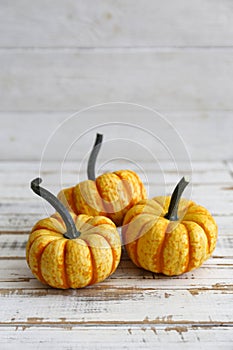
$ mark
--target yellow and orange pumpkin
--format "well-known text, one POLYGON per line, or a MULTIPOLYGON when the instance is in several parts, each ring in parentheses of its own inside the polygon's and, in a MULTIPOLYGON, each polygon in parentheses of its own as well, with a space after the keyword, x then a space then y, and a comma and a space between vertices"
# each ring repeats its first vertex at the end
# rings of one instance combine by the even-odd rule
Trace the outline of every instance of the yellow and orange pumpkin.
POLYGON ((102 143, 103 135, 98 134, 88 162, 88 180, 82 182, 73 187, 63 189, 58 195, 58 197, 63 204, 71 211, 77 214, 85 214, 94 216, 99 215, 105 216, 111 219, 117 226, 121 225, 126 212, 140 200, 147 198, 145 188, 139 176, 134 172, 130 170, 121 170, 110 173, 104 173, 96 178, 95 173, 95 163, 102 143))
POLYGON ((215 221, 207 209, 189 200, 181 199, 181 195, 188 183, 183 177, 176 187, 171 197, 167 196, 156 197, 150 200, 144 200, 140 201, 126 213, 124 220, 122 233, 127 252, 131 259, 137 266, 156 273, 162 273, 169 276, 181 274, 199 267, 212 253, 215 247, 217 238, 217 226, 215 221))
POLYGON ((112 274, 116 269, 119 263, 121 254, 121 241, 115 225, 111 220, 103 216, 76 215, 69 212, 55 196, 45 189, 40 186, 42 179, 38 178, 31 181, 31 187, 34 192, 45 199, 58 211, 50 217, 41 220, 33 227, 26 246, 26 258, 29 266, 32 272, 38 280, 53 287, 65 289, 70 288, 81 288, 102 281, 112 274))

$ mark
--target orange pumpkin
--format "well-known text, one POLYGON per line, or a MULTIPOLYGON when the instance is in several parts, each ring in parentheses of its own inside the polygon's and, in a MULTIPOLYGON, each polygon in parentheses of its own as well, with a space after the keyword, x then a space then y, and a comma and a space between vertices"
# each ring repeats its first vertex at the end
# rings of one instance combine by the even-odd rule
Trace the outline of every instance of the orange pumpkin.
POLYGON ((121 241, 115 225, 110 219, 100 216, 76 215, 68 211, 57 198, 45 189, 40 187, 41 179, 37 178, 31 182, 31 187, 34 192, 48 201, 58 212, 50 217, 40 220, 32 229, 26 248, 26 258, 29 266, 32 272, 38 280, 53 287, 65 289, 70 288, 81 288, 102 281, 113 273, 116 269, 119 263, 121 254, 121 241))
POLYGON ((94 216, 101 215, 108 217, 118 226, 120 226, 127 211, 140 200, 146 198, 146 191, 142 182, 138 175, 134 172, 130 170, 121 170, 110 173, 105 173, 96 178, 95 175, 95 163, 101 146, 103 135, 98 134, 88 162, 88 180, 82 182, 73 187, 63 189, 58 195, 58 197, 63 204, 76 214, 80 214, 80 213, 94 216))
POLYGON ((162 273, 169 276, 181 274, 199 267, 212 253, 215 247, 217 238, 217 226, 213 218, 207 209, 191 201, 181 198, 182 193, 188 182, 183 178, 176 187, 171 197, 156 197, 150 200, 144 200, 140 201, 128 211, 124 219, 123 225, 123 240, 125 244, 128 255, 137 266, 156 273, 162 273))

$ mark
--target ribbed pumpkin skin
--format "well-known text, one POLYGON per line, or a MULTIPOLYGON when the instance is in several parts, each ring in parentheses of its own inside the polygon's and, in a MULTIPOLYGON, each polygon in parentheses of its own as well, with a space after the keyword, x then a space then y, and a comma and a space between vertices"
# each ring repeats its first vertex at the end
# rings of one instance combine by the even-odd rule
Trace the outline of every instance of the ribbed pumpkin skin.
POLYGON ((129 210, 124 219, 123 225, 123 237, 128 255, 137 266, 156 273, 162 273, 169 276, 178 275, 192 270, 199 267, 204 261, 210 257, 216 245, 217 237, 217 226, 211 214, 205 208, 185 199, 181 199, 178 209, 178 213, 179 221, 170 221, 164 217, 168 210, 171 197, 156 197, 151 200, 144 200, 137 203, 134 207, 129 210))
POLYGON ((119 264, 121 253, 121 243, 119 235, 113 222, 107 218, 99 216, 95 217, 84 215, 76 216, 72 214, 73 219, 77 228, 82 234, 76 239, 66 239, 63 235, 66 231, 64 223, 60 216, 57 213, 52 216, 39 221, 32 229, 26 248, 26 258, 29 266, 32 272, 38 280, 53 287, 65 289, 70 288, 81 288, 102 281, 114 272, 119 264))
POLYGON ((124 217, 127 211, 139 201, 146 198, 146 191, 142 182, 138 175, 134 172, 129 170, 122 170, 111 173, 106 173, 96 178, 96 181, 88 180, 80 183, 73 187, 61 190, 58 196, 59 200, 67 207, 76 214, 83 214, 95 216, 98 215, 102 215, 111 219, 117 226, 121 226, 124 217))

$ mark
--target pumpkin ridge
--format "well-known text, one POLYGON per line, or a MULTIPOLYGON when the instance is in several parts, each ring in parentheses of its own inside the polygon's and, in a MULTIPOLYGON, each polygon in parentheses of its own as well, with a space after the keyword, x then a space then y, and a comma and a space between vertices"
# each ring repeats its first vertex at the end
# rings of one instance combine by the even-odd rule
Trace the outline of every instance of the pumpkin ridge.
POLYGON ((200 223, 193 220, 189 220, 185 219, 185 221, 195 222, 204 232, 207 238, 208 246, 208 254, 212 253, 210 251, 211 238, 210 238, 208 233, 206 232, 205 227, 205 226, 200 223))
POLYGON ((31 231, 30 234, 32 234, 32 233, 37 231, 40 230, 49 230, 51 232, 55 233, 62 234, 62 233, 55 229, 48 228, 40 226, 39 225, 36 229, 31 231))
POLYGON ((153 201, 159 205, 159 207, 163 209, 162 211, 161 212, 160 216, 163 216, 165 213, 164 208, 162 208, 161 204, 156 200, 152 199, 149 200, 148 199, 145 205, 148 206, 154 210, 155 210, 155 209, 152 204, 151 201, 153 201))
POLYGON ((195 214, 196 214, 204 216, 211 216, 207 214, 202 213, 204 212, 193 211, 189 211, 189 210, 184 214, 183 218, 186 216, 184 215, 195 214))
POLYGON ((92 272, 92 276, 88 284, 86 285, 88 286, 94 284, 97 278, 96 275, 95 271, 96 267, 95 260, 94 260, 92 251, 90 246, 88 240, 82 238, 82 240, 86 243, 89 250, 91 262, 92 272))
POLYGON ((162 212, 165 212, 164 208, 160 202, 155 198, 151 199, 156 202, 162 209, 162 212))
POLYGON ((194 202, 190 201, 190 204, 185 208, 187 209, 185 213, 185 215, 197 213, 198 214, 207 216, 211 216, 211 214, 206 208, 199 205, 194 202), (201 209, 200 211, 196 210, 200 208, 204 208, 202 209, 206 211, 205 212, 201 211, 201 209))
MULTIPOLYGON (((83 229, 84 228, 84 230, 85 233, 87 233, 92 229, 95 227, 97 227, 103 225, 108 225, 113 229, 117 228, 115 227, 109 223, 108 222, 102 223, 93 223, 93 218, 95 217, 92 217, 86 221, 85 224, 89 225, 91 227, 85 227, 85 229, 84 226, 84 225, 80 228, 83 229)), ((110 219, 104 216, 103 217, 105 218, 109 220, 110 220, 110 219)))
POLYGON ((130 224, 130 222, 139 216, 146 215, 150 215, 154 217, 153 213, 145 212, 144 211, 139 213, 138 213, 132 217, 129 221, 123 224, 123 226, 125 226, 129 224, 130 224))
POLYGON ((116 256, 115 252, 111 244, 107 238, 104 236, 100 234, 102 233, 92 233, 95 235, 102 236, 100 237, 104 238, 107 243, 108 243, 109 247, 110 248, 111 248, 113 258, 111 270, 110 274, 112 274, 114 268, 114 264, 116 256))
MULTIPOLYGON (((84 222, 83 223, 80 227, 79 231, 81 232, 82 229, 83 231, 84 225, 89 224, 87 223, 93 219, 93 217, 91 216, 84 222)), ((78 219, 78 216, 76 216, 75 221, 75 225, 78 219)))
MULTIPOLYGON (((192 269, 201 266, 204 261, 208 258, 208 251, 207 253, 208 245, 208 241, 207 236, 203 228, 197 223, 193 221, 190 221, 186 220, 188 221, 183 221, 183 223, 186 227, 189 233, 189 237, 190 236, 190 232, 192 232, 192 228, 190 228, 190 225, 193 225, 200 230, 201 230, 203 237, 205 237, 206 241, 206 246, 207 250, 206 248, 203 254, 202 252, 201 258, 199 255, 198 260, 195 256, 195 249, 192 248, 192 245, 190 245, 190 248, 191 256, 189 265, 188 270, 189 271, 194 270, 192 269), (196 262, 195 264, 192 268, 192 262, 194 258, 196 262)), ((195 239, 194 242, 195 244, 195 239)))
MULTIPOLYGON (((105 201, 102 197, 101 188, 99 186, 98 181, 95 181, 96 189, 101 200, 102 206, 104 210, 104 216, 109 217, 107 218, 111 219, 111 214, 114 214, 115 213, 114 208, 111 202, 107 202, 110 204, 108 204, 111 208, 111 212, 108 211, 107 204, 104 203, 108 201, 105 201)), ((101 215, 101 214, 102 213, 98 214, 101 215)))
MULTIPOLYGON (((142 226, 137 235, 135 239, 134 254, 134 258, 136 262, 136 265, 138 265, 138 267, 142 268, 141 264, 138 259, 138 244, 141 234, 141 233, 144 229, 144 227, 149 223, 147 222, 143 225, 142 226)), ((146 232, 145 234, 147 234, 146 232)))
MULTIPOLYGON (((130 200, 130 194, 128 189, 128 185, 125 183, 127 180, 121 177, 117 172, 113 172, 121 181, 124 189, 127 194, 128 201, 128 205, 127 203, 126 207, 123 207, 123 204, 121 210, 119 211, 123 211, 126 210, 130 205, 131 207, 131 204, 133 200, 132 197, 130 200)), ((122 205, 123 203, 122 202, 122 201, 120 196, 119 197, 120 201, 122 205)))
MULTIPOLYGON (((30 233, 37 231, 35 230, 45 229, 43 230, 48 230, 55 233, 61 233, 58 228, 57 230, 56 227, 53 228, 49 226, 49 227, 45 224, 41 224, 39 223, 48 219, 48 218, 45 218, 41 220, 33 226, 31 231, 30 233)), ((60 224, 60 223, 57 219, 57 215, 55 214, 53 214, 49 219, 52 221, 51 219, 52 219, 56 221, 60 224)), ((57 224, 52 222, 52 226, 57 224)))
POLYGON ((134 174, 138 181, 138 182, 140 189, 140 197, 143 199, 147 198, 147 194, 144 186, 140 178, 136 172, 134 174))
POLYGON ((76 205, 75 196, 75 186, 72 187, 71 200, 71 208, 76 215, 78 215, 78 210, 76 205))
POLYGON ((140 197, 143 199, 147 198, 147 196, 146 191, 142 182, 140 178, 137 173, 132 171, 133 170, 127 170, 131 173, 137 178, 140 189, 140 197))
MULTIPOLYGON (((29 252, 32 245, 37 239, 38 238, 44 235, 42 232, 40 235, 36 236, 34 240, 32 241, 28 241, 28 254, 29 256, 29 252)), ((36 229, 35 231, 31 231, 30 235, 35 232, 41 230, 49 230, 45 228, 41 228, 43 229, 36 229)), ((54 233, 55 233, 59 234, 63 236, 64 235, 60 232, 55 231, 51 230, 48 231, 50 231, 54 233)), ((60 239, 60 237, 57 238, 60 239)))
POLYGON ((169 222, 168 220, 166 228, 164 232, 164 237, 162 242, 159 248, 158 249, 158 258, 159 256, 158 260, 159 264, 157 265, 159 273, 163 273, 163 266, 164 268, 163 259, 163 251, 166 243, 167 235, 167 231, 169 223, 169 222))
POLYGON ((141 268, 142 268, 141 264, 139 263, 138 256, 138 245, 139 239, 138 237, 135 241, 135 245, 133 250, 134 252, 134 258, 137 266, 141 268))
POLYGON ((65 230, 66 228, 65 224, 62 218, 59 213, 54 214, 52 215, 57 215, 52 217, 59 222, 63 227, 65 230))
MULTIPOLYGON (((144 213, 139 213, 131 218, 131 220, 123 225, 122 228, 123 232, 124 230, 123 236, 126 236, 126 233, 128 229, 130 226, 130 225, 133 221, 133 220, 139 216, 146 215, 151 215, 153 220, 154 218, 153 214, 149 213, 146 213, 142 212, 144 213)), ((136 235, 137 239, 142 230, 147 223, 145 223, 138 234, 136 235)), ((132 242, 125 242, 125 238, 124 240, 124 244, 126 244, 126 245, 132 242)))
POLYGON ((188 249, 187 260, 186 267, 184 271, 184 273, 188 271, 189 271, 190 259, 191 261, 190 256, 192 256, 192 250, 190 240, 190 234, 188 229, 183 221, 182 221, 181 225, 185 228, 187 236, 188 242, 188 249))
POLYGON ((63 248, 63 259, 62 272, 62 276, 64 287, 65 288, 70 288, 70 284, 68 280, 69 280, 68 275, 66 269, 66 252, 68 240, 66 240, 63 248))
POLYGON ((47 284, 48 284, 46 280, 44 278, 41 271, 41 261, 43 253, 45 249, 51 242, 48 242, 43 248, 41 252, 40 253, 40 254, 37 259, 38 268, 38 272, 37 274, 39 278, 42 282, 42 283, 47 284))

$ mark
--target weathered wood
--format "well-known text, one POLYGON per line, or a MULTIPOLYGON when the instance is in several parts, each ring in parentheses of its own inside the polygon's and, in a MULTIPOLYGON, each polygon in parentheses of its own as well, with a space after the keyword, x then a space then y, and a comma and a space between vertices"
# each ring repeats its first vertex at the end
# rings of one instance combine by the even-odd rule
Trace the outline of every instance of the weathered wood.
POLYGON ((208 0, 204 1, 198 0, 191 4, 187 4, 186 0, 175 0, 171 2, 167 0, 161 2, 157 0, 147 0, 146 5, 143 0, 135 2, 132 0, 112 2, 104 0, 98 1, 98 6, 93 6, 92 0, 86 0, 85 2, 70 0, 57 0, 55 9, 51 3, 34 1, 33 6, 30 1, 19 2, 15 1, 1 1, 0 31, 5 35, 1 35, 0 47, 46 47, 50 48, 71 47, 117 47, 180 46, 232 46, 233 29, 231 19, 232 6, 230 0, 214 1, 208 0))
MULTIPOLYGON (((192 294, 198 294, 199 291, 218 290, 228 291, 233 289, 233 279, 231 275, 231 271, 233 266, 233 257, 225 257, 212 258, 205 262, 203 266, 198 269, 182 275, 173 277, 172 278, 157 274, 138 268, 125 255, 122 259, 118 268, 114 274, 106 280, 88 289, 89 296, 94 298, 97 294, 105 293, 105 297, 108 298, 108 291, 111 290, 111 297, 115 293, 117 298, 118 293, 123 293, 130 294, 132 289, 141 293, 149 289, 152 290, 188 290, 192 294)), ((12 258, 4 259, 1 258, 0 277, 0 285, 1 295, 7 296, 13 293, 20 296, 23 293, 31 291, 35 296, 43 293, 46 295, 60 295, 64 292, 60 290, 55 290, 41 284, 32 274, 23 256, 19 259, 12 258)))
POLYGON ((233 176, 233 161, 228 161, 226 164, 230 171, 232 176, 233 176))
MULTIPOLYGON (((192 160, 203 161, 203 167, 209 168, 206 160, 211 160, 212 164, 216 165, 216 160, 231 159, 232 139, 231 135, 232 125, 232 111, 220 111, 216 112, 204 110, 194 112, 182 111, 177 112, 169 111, 162 112, 163 116, 170 122, 177 131, 172 131, 171 127, 167 121, 161 122, 155 115, 151 115, 150 119, 144 120, 149 114, 138 107, 131 107, 131 113, 126 105, 121 110, 115 105, 110 108, 105 106, 97 108, 79 116, 81 122, 77 124, 71 121, 64 125, 52 140, 56 143, 50 145, 46 154, 46 159, 63 161, 66 152, 74 140, 84 131, 96 124, 121 121, 132 123, 139 123, 152 132, 165 142, 174 155, 176 164, 180 158, 186 161, 186 170, 188 166, 186 153, 180 151, 181 147, 174 147, 177 143, 177 132, 181 135, 192 160)), ((14 113, 0 112, 0 137, 6 147, 0 149, 0 155, 1 159, 25 160, 40 159, 44 148, 49 138, 58 126, 68 118, 73 113, 68 111, 63 113, 59 112, 16 112, 14 113), (43 130, 39 137, 35 137, 35 126, 38 122, 43 130)), ((110 147, 104 146, 100 154, 99 165, 102 160, 111 160, 115 157, 127 157, 140 166, 141 160, 154 161, 149 153, 145 151, 141 154, 143 148, 127 147, 122 142, 118 142, 110 147)), ((93 134, 100 130, 104 132, 106 140, 115 139, 122 133, 122 126, 120 131, 113 127, 107 130, 103 128, 97 128, 86 137, 81 138, 74 150, 69 155, 69 159, 77 160, 82 159, 93 143, 93 134)), ((136 140, 135 134, 127 129, 128 137, 137 142, 143 140, 159 161, 168 160, 171 165, 175 165, 163 146, 159 147, 157 140, 147 139, 141 134, 136 140)), ((79 110, 79 106, 75 105, 75 111, 79 110)), ((109 162, 114 166, 117 162, 109 162)), ((159 164, 152 164, 154 168, 159 164)), ((152 102, 156 103, 157 97, 152 102)), ((202 110, 208 108, 203 106, 202 110)))
MULTIPOLYGON (((201 0, 191 3, 181 0, 159 2, 150 0, 134 2, 130 0, 113 2, 102 0, 94 7, 91 1, 58 0, 55 7, 47 2, 9 1, 2 0, 0 7, 0 87, 1 95, 0 118, 0 159, 40 160, 44 146, 55 129, 71 113, 91 104, 115 100, 132 101, 160 109, 171 124, 153 117, 148 118, 145 111, 137 113, 134 109, 100 108, 85 114, 75 123, 68 123, 59 130, 46 152, 41 174, 52 191, 57 193, 60 188, 77 183, 78 161, 88 152, 93 141, 91 133, 72 149, 68 156, 75 163, 66 163, 61 177, 61 164, 73 140, 95 124, 114 122, 139 123, 161 140, 157 143, 151 138, 118 125, 105 134, 118 142, 114 152, 107 143, 98 163, 98 172, 105 171, 129 164, 122 160, 115 162, 115 158, 123 156, 132 160, 131 164, 144 180, 148 177, 150 196, 169 193, 181 175, 192 175, 192 184, 185 194, 206 207, 213 213, 219 226, 219 239, 213 255, 200 269, 178 277, 170 278, 137 269, 124 253, 116 273, 102 283, 82 290, 55 290, 42 285, 32 275, 25 261, 25 246, 30 228, 36 221, 53 211, 29 191, 29 181, 39 173, 40 162, 0 163, 0 348, 5 349, 65 349, 113 349, 201 349, 232 349, 233 236, 232 225, 233 206, 232 195, 233 164, 232 159, 233 62, 232 57, 233 33, 231 1, 201 0), (123 142, 115 139, 119 136, 137 141, 133 148, 123 142), (159 163, 155 164, 142 145, 152 150, 159 163), (54 158, 61 162, 45 163, 54 158), (177 132, 182 136, 183 144, 177 136, 177 132), (185 161, 177 166, 178 159, 185 161), (194 159, 203 161, 194 163, 194 159)), ((84 178, 85 171, 82 167, 79 177, 84 178)), ((93 132, 107 130, 98 126, 93 132)))
POLYGON ((44 327, 35 327, 31 324, 22 326, 0 327, 0 333, 1 343, 4 350, 18 350, 21 346, 25 350, 30 350, 35 347, 36 349, 41 350, 46 348, 59 350, 62 349, 75 349, 80 348, 89 350, 90 348, 95 349, 156 349, 181 350, 189 348, 193 350, 198 350, 202 348, 206 350, 216 350, 222 348, 225 350, 232 350, 232 328, 224 326, 218 327, 212 325, 203 327, 184 325, 161 325, 149 324, 137 325, 131 324, 127 325, 107 326, 84 326, 80 325, 76 326, 73 324, 63 326, 44 327))
POLYGON ((165 296, 165 290, 157 290, 155 282, 155 287, 144 290, 138 290, 131 286, 128 290, 122 289, 115 290, 110 288, 99 291, 96 290, 95 296, 90 296, 89 288, 79 290, 55 291, 50 290, 49 294, 45 289, 40 292, 33 290, 23 290, 19 292, 15 290, 11 290, 6 294, 3 289, 0 296, 1 308, 0 312, 2 325, 22 324, 68 324, 72 323, 81 324, 103 324, 134 323, 175 324, 179 323, 184 324, 226 324, 233 325, 232 318, 232 311, 233 305, 232 290, 203 290, 199 289, 197 293, 191 293, 187 290, 175 290, 167 288, 165 296))
MULTIPOLYGON (((156 163, 153 170, 153 163, 148 168, 142 160, 140 165, 141 169, 128 163, 124 165, 118 164, 109 165, 105 166, 97 172, 97 176, 102 174, 104 172, 112 172, 121 169, 129 169, 137 172, 144 183, 150 182, 152 184, 160 184, 164 183, 172 185, 184 174, 190 177, 190 182, 195 185, 209 185, 213 184, 230 185, 233 181, 229 170, 226 169, 222 170, 212 170, 192 171, 191 167, 196 165, 190 164, 190 169, 185 170, 176 169, 175 164, 173 169, 168 170, 163 168, 163 164, 160 164, 161 170, 156 163)), ((84 180, 87 179, 87 175, 86 171, 83 167, 79 170, 76 163, 74 161, 72 170, 63 170, 61 165, 60 171, 45 170, 45 166, 42 165, 42 171, 37 170, 37 166, 31 171, 25 171, 9 173, 5 172, 0 172, 0 182, 2 187, 7 186, 11 192, 9 186, 16 187, 23 186, 21 187, 29 186, 30 181, 35 177, 40 175, 45 180, 47 185, 53 185, 59 183, 63 186, 68 186, 84 180)))
MULTIPOLYGON (((131 49, 120 49, 115 51, 99 50, 42 50, 0 50, 0 70, 1 111, 66 111, 75 110, 102 102, 117 101, 133 102, 161 110, 173 110, 178 111, 195 110, 199 111, 206 110, 233 110, 232 92, 233 88, 233 63, 231 50, 223 51, 215 49, 211 50, 189 50, 169 49, 164 51, 131 49), (221 76, 221 84, 217 83, 221 76)), ((197 135, 201 130, 200 126, 196 131, 197 135)), ((216 131, 220 133, 220 126, 216 131)))
MULTIPOLYGON (((14 161, 5 160, 0 162, 0 175, 8 174, 9 177, 15 173, 22 177, 24 173, 27 178, 31 173, 33 177, 41 170, 43 174, 47 175, 50 174, 56 174, 62 168, 65 173, 77 173, 80 167, 80 162, 82 159, 77 158, 71 161, 67 160, 63 164, 55 159, 47 161, 43 161, 43 165, 42 168, 39 160, 12 160, 14 161)), ((191 160, 191 168, 195 174, 197 173, 208 172, 229 171, 228 164, 230 167, 231 161, 217 160, 208 161, 204 160, 191 160)), ((184 172, 190 171, 190 163, 187 161, 179 161, 175 162, 171 160, 160 160, 160 165, 162 169, 168 173, 172 173, 177 172, 177 169, 184 172)), ((121 159, 114 160, 101 157, 101 152, 99 156, 104 162, 109 161, 107 166, 113 170, 112 168, 126 168, 130 166, 133 167, 132 170, 136 170, 136 166, 131 162, 129 160, 121 159)), ((147 171, 158 171, 158 164, 139 158, 139 162, 143 165, 143 169, 147 171)), ((90 149, 90 143, 88 148, 86 149, 90 149)), ((81 169, 84 171, 83 166, 81 169)))

